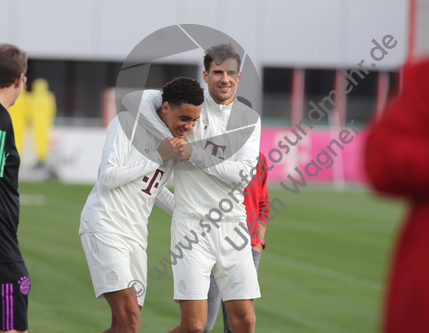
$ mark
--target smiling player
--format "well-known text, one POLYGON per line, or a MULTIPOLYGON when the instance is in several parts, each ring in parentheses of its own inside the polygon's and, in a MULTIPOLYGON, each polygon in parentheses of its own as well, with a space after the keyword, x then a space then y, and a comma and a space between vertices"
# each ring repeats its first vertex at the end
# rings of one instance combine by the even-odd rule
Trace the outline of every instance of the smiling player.
MULTIPOLYGON (((181 152, 177 149, 185 143, 182 137, 195 126, 200 113, 203 100, 203 91, 197 81, 187 78, 177 78, 163 87, 161 107, 156 111, 163 123, 176 138, 167 137, 164 141, 159 140, 138 124, 139 118, 135 119, 130 112, 120 112, 108 127, 107 134, 97 181, 87 200, 81 215, 81 222, 79 232, 88 263, 95 292, 97 298, 105 298, 111 307, 112 317, 111 327, 103 332, 138 332, 140 321, 140 310, 143 305, 145 294, 139 295, 140 286, 137 291, 136 281, 141 282, 145 288, 147 281, 147 259, 146 255, 148 217, 156 200, 172 211, 174 204, 171 192, 164 187, 172 173, 174 164, 173 160, 181 152)), ((143 94, 142 107, 146 109, 145 98, 143 94)))
POLYGON ((191 251, 183 251, 183 257, 177 264, 172 266, 174 278, 174 299, 179 301, 181 309, 181 323, 170 331, 170 333, 187 332, 203 332, 207 315, 207 298, 212 270, 228 313, 233 333, 254 333, 255 319, 252 300, 261 296, 251 251, 250 238, 242 250, 238 251, 225 240, 226 236, 236 244, 242 244, 243 240, 234 230, 246 221, 246 210, 242 203, 244 198, 243 191, 246 184, 242 181, 241 172, 249 176, 259 157, 260 132, 261 128, 257 113, 238 101, 236 97, 236 90, 241 78, 240 65, 242 61, 231 45, 221 44, 208 49, 205 54, 203 77, 208 86, 201 114, 201 120, 193 130, 187 134, 186 138, 189 143, 183 147, 184 154, 190 157, 188 161, 181 154, 174 160, 183 162, 183 166, 175 169, 175 193, 176 203, 172 223, 172 252, 178 242, 185 242, 190 230, 194 230, 201 235, 191 251), (202 227, 206 222, 215 229, 209 233, 202 227), (211 214, 217 206, 220 210, 216 213, 211 214), (237 127, 243 129, 231 133, 237 127), (222 209, 221 202, 225 203, 222 209))
MULTIPOLYGON (((230 45, 221 44, 208 49, 204 58, 205 70, 203 74, 208 87, 201 113, 201 118, 192 131, 187 133, 186 139, 189 143, 180 148, 185 152, 174 159, 178 162, 175 167, 175 196, 176 204, 172 220, 171 251, 176 251, 177 244, 187 244, 191 246, 172 267, 174 278, 174 299, 180 303, 181 311, 181 324, 173 328, 170 332, 203 332, 207 314, 207 298, 212 270, 228 312, 233 332, 250 333, 254 331, 255 319, 253 308, 253 300, 261 295, 253 262, 249 237, 246 245, 239 252, 224 239, 227 237, 236 244, 242 244, 243 240, 235 230, 246 222, 246 209, 242 203, 244 198, 243 191, 247 184, 243 183, 241 174, 250 175, 259 155, 260 133, 260 121, 257 113, 244 104, 237 100, 235 92, 241 76, 240 69, 241 58, 230 45), (211 214, 222 202, 226 203, 222 212, 218 209, 218 216, 211 214), (199 236, 190 243, 190 237, 199 236), (210 231, 206 230, 206 225, 211 226, 210 231)), ((162 122, 150 113, 147 113, 147 129, 155 134, 154 128, 162 128, 162 122)))

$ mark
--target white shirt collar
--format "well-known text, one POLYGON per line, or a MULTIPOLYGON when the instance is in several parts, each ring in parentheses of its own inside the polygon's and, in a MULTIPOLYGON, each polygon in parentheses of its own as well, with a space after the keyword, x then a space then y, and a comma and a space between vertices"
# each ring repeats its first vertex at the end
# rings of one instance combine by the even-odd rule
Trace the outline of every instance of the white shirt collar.
POLYGON ((208 91, 205 91, 205 97, 208 105, 211 109, 218 110, 223 113, 230 113, 234 102, 235 102, 236 98, 236 96, 234 96, 234 100, 228 105, 217 104, 213 99, 208 91))

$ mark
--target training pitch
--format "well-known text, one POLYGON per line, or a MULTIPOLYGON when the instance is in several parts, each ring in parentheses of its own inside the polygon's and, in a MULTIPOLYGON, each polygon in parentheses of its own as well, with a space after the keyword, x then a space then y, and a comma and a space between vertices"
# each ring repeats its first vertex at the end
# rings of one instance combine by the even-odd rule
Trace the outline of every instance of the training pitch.
MULTIPOLYGON (((405 210, 401 202, 377 198, 366 190, 354 188, 336 192, 331 187, 307 186, 298 194, 287 192, 279 187, 269 188, 270 197, 280 199, 287 207, 274 204, 279 213, 269 222, 266 237, 267 245, 262 254, 258 272, 262 296, 255 304, 257 323, 255 332, 274 333, 308 333, 312 332, 341 333, 370 333, 379 331, 383 292, 393 244, 405 210)), ((92 187, 54 183, 20 183, 21 213, 18 235, 20 246, 30 274, 31 290, 29 297, 29 332, 61 333, 74 332, 100 332, 110 325, 110 310, 105 300, 95 299, 88 268, 78 233, 80 213, 92 187)), ((140 333, 162 333, 179 323, 180 314, 179 307, 172 299, 173 291, 171 266, 159 282, 148 278, 147 294, 142 313, 140 333)), ((155 276, 154 266, 161 267, 159 263, 169 251, 171 217, 156 207, 149 220, 148 272, 155 276)), ((220 315, 212 332, 223 332, 220 315)))

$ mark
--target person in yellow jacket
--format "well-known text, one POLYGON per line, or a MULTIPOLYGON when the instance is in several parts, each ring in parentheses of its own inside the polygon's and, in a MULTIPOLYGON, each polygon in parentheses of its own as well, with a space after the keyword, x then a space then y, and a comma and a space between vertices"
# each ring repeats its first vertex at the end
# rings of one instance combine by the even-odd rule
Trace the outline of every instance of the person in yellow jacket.
POLYGON ((56 112, 56 102, 54 94, 48 90, 48 82, 44 79, 39 78, 34 81, 32 85, 31 110, 31 117, 32 121, 36 154, 38 161, 37 167, 41 167, 44 166, 48 153, 49 143, 49 138, 56 112))
POLYGON ((22 156, 23 153, 25 132, 27 128, 30 124, 31 116, 30 112, 31 104, 31 93, 27 92, 26 84, 24 84, 22 91, 20 95, 13 106, 10 107, 8 111, 9 111, 12 121, 13 128, 15 136, 15 143, 19 154, 22 156))

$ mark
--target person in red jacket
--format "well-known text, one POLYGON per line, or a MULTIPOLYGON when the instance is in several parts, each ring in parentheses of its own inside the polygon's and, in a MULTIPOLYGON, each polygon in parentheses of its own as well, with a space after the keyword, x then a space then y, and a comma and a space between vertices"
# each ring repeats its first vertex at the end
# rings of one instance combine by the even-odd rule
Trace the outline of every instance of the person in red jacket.
POLYGON ((429 59, 420 62, 405 66, 403 74, 403 89, 400 95, 390 104, 381 120, 373 126, 368 137, 365 152, 365 167, 373 186, 377 191, 390 194, 408 199, 411 207, 398 237, 387 287, 382 327, 383 333, 410 333, 429 332, 429 144, 429 110, 428 106, 429 86, 429 59))
MULTIPOLYGON (((262 250, 266 247, 264 238, 265 234, 267 220, 269 215, 269 207, 270 203, 266 184, 268 172, 264 162, 265 157, 260 151, 259 156, 259 160, 256 167, 256 172, 249 184, 244 191, 244 199, 243 203, 246 207, 247 221, 247 225, 251 235, 252 254, 257 271, 262 250)), ((210 286, 207 303, 208 304, 207 319, 203 333, 207 333, 211 331, 213 327, 218 314, 220 304, 222 304, 224 328, 224 332, 228 333, 232 332, 230 327, 226 309, 223 302, 221 302, 221 298, 219 290, 212 271, 210 278, 210 286)))

